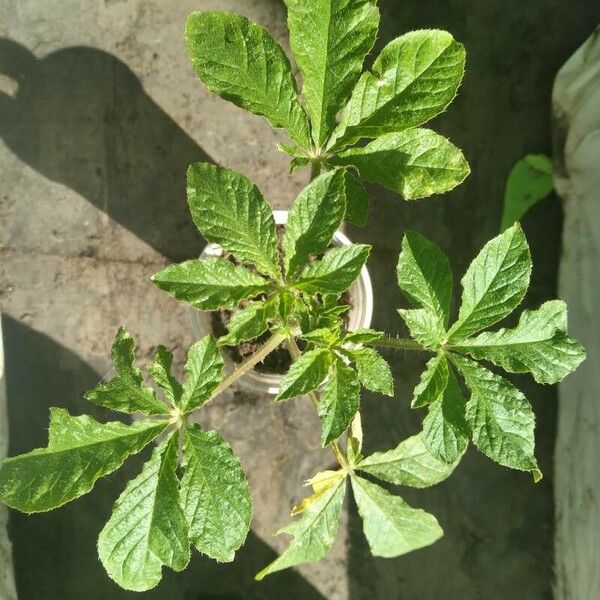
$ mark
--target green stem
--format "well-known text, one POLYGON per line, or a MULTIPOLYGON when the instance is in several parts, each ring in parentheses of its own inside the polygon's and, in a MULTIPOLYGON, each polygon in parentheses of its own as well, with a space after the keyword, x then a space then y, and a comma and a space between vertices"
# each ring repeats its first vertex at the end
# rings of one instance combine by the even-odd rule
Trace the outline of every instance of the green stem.
POLYGON ((390 337, 385 336, 368 344, 368 345, 403 350, 422 351, 426 351, 428 350, 414 340, 390 337))
POLYGON ((318 160, 313 160, 311 163, 311 168, 310 179, 311 183, 316 177, 318 177, 321 171, 321 162, 318 160))
MULTIPOLYGON (((337 441, 333 441, 328 447, 330 448, 341 467, 347 470, 349 466, 344 454, 340 446, 337 441)), ((287 340, 287 346, 291 356, 295 361, 300 357, 302 353, 298 346, 294 337, 289 337, 287 340)), ((320 401, 318 393, 314 391, 307 393, 317 411, 317 413, 320 401)))
POLYGON ((262 361, 283 342, 287 339, 287 335, 282 333, 276 333, 262 346, 253 354, 243 362, 233 371, 226 376, 212 394, 211 399, 217 396, 247 373, 257 364, 262 361))

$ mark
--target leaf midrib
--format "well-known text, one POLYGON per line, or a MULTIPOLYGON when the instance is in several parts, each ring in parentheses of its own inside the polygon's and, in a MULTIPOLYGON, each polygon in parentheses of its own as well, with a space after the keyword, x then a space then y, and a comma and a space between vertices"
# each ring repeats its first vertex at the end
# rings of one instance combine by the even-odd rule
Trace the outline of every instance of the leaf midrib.
MULTIPOLYGON (((85 449, 92 448, 99 445, 105 444, 109 444, 117 440, 125 439, 129 437, 135 437, 148 432, 152 431, 153 427, 148 427, 148 429, 143 429, 134 433, 128 433, 128 434, 94 442, 87 444, 76 445, 68 448, 63 448, 56 450, 51 449, 51 447, 36 449, 40 451, 35 454, 23 455, 11 458, 8 458, 4 461, 7 463, 30 458, 33 456, 41 456, 56 455, 85 448, 85 449)), ((168 424, 166 421, 160 424, 163 430, 168 424)), ((159 428, 157 424, 156 428, 159 428)))

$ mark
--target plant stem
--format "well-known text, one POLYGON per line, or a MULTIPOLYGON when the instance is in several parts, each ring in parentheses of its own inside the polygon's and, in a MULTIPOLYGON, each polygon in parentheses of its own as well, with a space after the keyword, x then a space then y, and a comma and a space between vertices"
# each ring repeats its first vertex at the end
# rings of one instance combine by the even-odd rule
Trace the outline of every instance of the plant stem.
POLYGON ((243 362, 234 370, 226 376, 212 394, 211 399, 215 397, 221 393, 249 371, 257 364, 262 361, 283 342, 287 339, 287 335, 282 333, 276 333, 262 346, 253 354, 243 362))
POLYGON ((315 160, 311 162, 311 168, 310 179, 311 183, 316 177, 318 177, 321 171, 321 162, 317 160, 315 160))
POLYGON ((390 337, 388 335, 377 340, 368 343, 368 345, 381 347, 392 348, 402 350, 422 351, 426 351, 428 350, 414 340, 390 337))
MULTIPOLYGON (((342 468, 347 469, 348 465, 347 461, 343 452, 337 441, 333 441, 328 447, 331 449, 336 459, 342 468)), ((295 360, 299 358, 302 353, 298 346, 294 337, 289 337, 287 340, 287 346, 291 356, 295 360)), ((314 391, 307 393, 317 411, 318 409, 320 400, 317 392, 314 391)))

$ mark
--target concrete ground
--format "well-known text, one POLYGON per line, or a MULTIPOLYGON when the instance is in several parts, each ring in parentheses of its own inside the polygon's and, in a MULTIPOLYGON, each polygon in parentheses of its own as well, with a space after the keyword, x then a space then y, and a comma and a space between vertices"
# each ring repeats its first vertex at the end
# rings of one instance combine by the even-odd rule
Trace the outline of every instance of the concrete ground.
MULTIPOLYGON (((116 327, 125 323, 139 341, 141 360, 147 361, 158 343, 175 349, 179 369, 185 348, 193 341, 187 310, 153 287, 148 277, 168 263, 197 255, 202 243, 186 212, 184 172, 190 162, 206 160, 242 171, 254 179, 275 208, 287 207, 307 179, 306 172, 289 179, 286 159, 275 148, 285 138, 262 121, 209 94, 193 76, 184 48, 182 30, 186 14, 193 10, 229 10, 242 13, 267 26, 282 43, 286 43, 284 8, 277 0, 0 0, 0 308, 3 313, 11 455, 45 444, 48 406, 65 406, 78 413, 88 409, 80 396, 109 371, 108 352, 116 327)), ((219 565, 197 556, 183 574, 167 573, 157 590, 138 595, 120 591, 104 574, 95 552, 95 539, 126 479, 139 469, 139 460, 98 484, 94 492, 56 512, 30 517, 10 514, 18 594, 22 600, 155 598, 168 599, 264 599, 403 600, 440 598, 533 600, 551 598, 553 526, 552 465, 556 418, 556 391, 516 377, 538 414, 538 458, 546 479, 535 487, 528 476, 499 468, 472 450, 451 480, 429 491, 404 493, 407 500, 435 512, 446 532, 444 539, 432 547, 393 561, 370 558, 353 505, 349 503, 334 551, 323 562, 278 574, 257 585, 252 577, 287 541, 272 534, 288 520, 289 506, 298 497, 302 480, 327 464, 330 458, 320 450, 317 422, 307 401, 278 404, 240 393, 228 393, 208 409, 202 421, 220 430, 241 456, 252 486, 256 514, 252 534, 233 564, 219 565)), ((365 230, 348 232, 356 241, 376 242, 370 263, 376 294, 376 326, 401 331, 395 309, 402 301, 392 281, 403 228, 413 228, 437 241, 452 257, 459 276, 480 246, 497 232, 505 176, 514 161, 527 152, 550 152, 550 91, 555 71, 592 30, 599 14, 595 0, 551 0, 511 1, 436 0, 426 4, 382 0, 381 45, 409 28, 445 27, 468 46, 468 72, 458 100, 434 125, 464 149, 474 172, 456 192, 410 205, 373 186, 371 220, 365 230)), ((407 399, 422 366, 420 358, 390 355, 398 378, 397 398, 366 397, 363 404, 368 449, 386 449, 417 429, 420 416, 409 410, 407 399)), ((526 303, 535 305, 556 294, 556 267, 560 251, 561 211, 556 197, 543 201, 524 221, 535 263, 533 286, 526 303)))

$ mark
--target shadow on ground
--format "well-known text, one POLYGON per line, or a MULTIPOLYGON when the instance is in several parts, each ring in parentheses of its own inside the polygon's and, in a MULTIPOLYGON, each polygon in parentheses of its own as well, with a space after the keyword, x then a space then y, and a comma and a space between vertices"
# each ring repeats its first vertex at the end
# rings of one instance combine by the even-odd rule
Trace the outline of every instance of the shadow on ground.
POLYGON ((111 54, 89 47, 75 47, 59 50, 41 59, 36 58, 27 48, 11 40, 0 38, 0 74, 11 79, 19 86, 14 96, 0 92, 0 138, 22 160, 45 177, 71 188, 173 262, 198 255, 203 244, 190 218, 185 198, 185 172, 190 163, 201 161, 213 162, 201 147, 146 94, 139 80, 125 64, 111 54))

